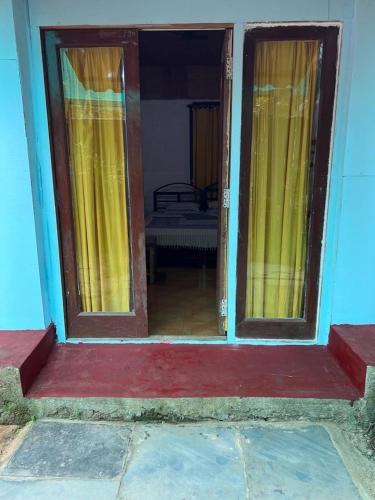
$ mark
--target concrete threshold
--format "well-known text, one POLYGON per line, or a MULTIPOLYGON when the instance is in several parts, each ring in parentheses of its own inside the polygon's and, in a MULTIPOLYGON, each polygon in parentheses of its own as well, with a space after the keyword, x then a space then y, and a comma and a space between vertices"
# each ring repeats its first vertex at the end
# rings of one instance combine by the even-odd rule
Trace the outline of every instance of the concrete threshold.
POLYGON ((134 421, 192 422, 206 420, 229 421, 236 421, 244 419, 266 420, 300 418, 315 420, 331 420, 342 421, 351 420, 356 414, 358 405, 346 400, 335 399, 291 398, 247 397, 161 398, 101 398, 89 397, 82 398, 44 397, 36 399, 27 399, 27 403, 32 415, 37 418, 47 417, 70 418, 80 418, 89 420, 134 421))

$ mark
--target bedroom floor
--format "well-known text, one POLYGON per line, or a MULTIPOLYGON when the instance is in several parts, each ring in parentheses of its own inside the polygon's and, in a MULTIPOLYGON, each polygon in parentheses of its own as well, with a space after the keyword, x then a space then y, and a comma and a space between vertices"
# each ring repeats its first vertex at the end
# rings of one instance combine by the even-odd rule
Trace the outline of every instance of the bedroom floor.
POLYGON ((171 268, 158 268, 158 277, 155 284, 148 286, 148 309, 149 331, 150 335, 174 335, 197 336, 218 336, 217 321, 216 284, 216 269, 188 268, 171 268))

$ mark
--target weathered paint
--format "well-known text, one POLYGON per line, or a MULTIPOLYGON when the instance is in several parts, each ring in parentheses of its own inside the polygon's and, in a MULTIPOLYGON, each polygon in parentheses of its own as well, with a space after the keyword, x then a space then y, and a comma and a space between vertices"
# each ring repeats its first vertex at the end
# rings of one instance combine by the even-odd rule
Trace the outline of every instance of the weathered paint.
MULTIPOLYGON (((177 5, 170 0, 160 0, 157 10, 151 1, 139 3, 111 0, 110 5, 98 2, 95 6, 87 0, 78 3, 73 0, 58 1, 34 0, 29 7, 32 73, 24 71, 23 91, 32 96, 33 120, 26 116, 27 124, 35 138, 30 147, 34 152, 34 170, 36 181, 33 186, 37 200, 35 204, 39 243, 39 253, 44 251, 45 258, 39 255, 43 285, 46 316, 56 322, 59 340, 65 341, 65 334, 55 208, 49 145, 39 27, 49 25, 101 25, 212 22, 234 22, 234 45, 232 113, 231 172, 231 203, 229 219, 228 319, 228 343, 267 343, 261 340, 255 341, 237 340, 235 336, 235 317, 236 267, 241 108, 243 34, 246 23, 277 21, 343 21, 343 41, 339 80, 327 217, 327 226, 322 265, 322 285, 317 337, 317 343, 327 344, 329 324, 334 321, 375 322, 375 307, 371 308, 373 296, 364 288, 374 282, 375 263, 365 245, 349 244, 348 237, 353 228, 346 221, 362 228, 361 237, 365 238, 369 218, 362 215, 368 211, 374 183, 374 164, 370 162, 371 135, 374 131, 374 125, 370 119, 373 114, 373 103, 370 92, 374 70, 367 58, 373 55, 371 47, 375 38, 370 22, 373 5, 370 0, 320 0, 316 2, 290 0, 287 4, 274 1, 259 3, 254 0, 237 2, 235 10, 230 3, 194 0, 188 4, 181 2, 177 5), (360 294, 343 279, 347 268, 357 269, 355 283, 363 286, 360 294), (365 134, 352 132, 363 122, 363 112, 365 112, 367 129, 365 134), (354 168, 359 159, 366 163, 359 174, 354 168), (366 97, 366 105, 358 110, 361 96, 366 97), (355 297, 355 312, 349 308, 355 297), (337 249, 339 249, 337 269, 335 265, 337 249), (361 199, 363 204, 354 211, 361 199), (348 114, 351 125, 347 129, 348 114), (358 73, 365 76, 357 78, 358 73)), ((196 339, 182 339, 178 342, 199 343, 196 339)), ((289 341, 270 343, 283 345, 289 341)), ((223 343, 217 339, 212 343, 223 343)))

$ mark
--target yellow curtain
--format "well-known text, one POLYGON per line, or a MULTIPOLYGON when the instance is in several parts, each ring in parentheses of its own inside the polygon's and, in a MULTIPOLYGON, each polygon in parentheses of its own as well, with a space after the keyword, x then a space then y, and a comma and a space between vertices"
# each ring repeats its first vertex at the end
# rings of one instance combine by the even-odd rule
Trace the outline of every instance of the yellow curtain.
POLYGON ((218 174, 220 153, 219 106, 196 106, 192 105, 191 111, 192 115, 192 183, 202 189, 211 184, 218 182, 218 174))
POLYGON ((79 48, 67 49, 65 53, 68 58, 71 65, 80 82, 86 90, 92 90, 98 92, 103 92, 110 89, 117 93, 121 93, 121 77, 122 57, 120 48, 102 47, 94 47, 90 48, 79 48))
POLYGON ((61 50, 65 113, 68 137, 76 258, 82 307, 83 312, 129 312, 131 279, 127 208, 126 201, 126 179, 123 130, 123 99, 120 86, 120 70, 122 62, 122 48, 105 47, 103 48, 70 48, 61 50))
POLYGON ((250 318, 291 318, 302 317, 303 311, 307 233, 307 207, 313 121, 316 93, 317 74, 319 62, 319 41, 268 41, 257 43, 255 57, 249 211, 249 228, 247 270, 246 316, 250 318))

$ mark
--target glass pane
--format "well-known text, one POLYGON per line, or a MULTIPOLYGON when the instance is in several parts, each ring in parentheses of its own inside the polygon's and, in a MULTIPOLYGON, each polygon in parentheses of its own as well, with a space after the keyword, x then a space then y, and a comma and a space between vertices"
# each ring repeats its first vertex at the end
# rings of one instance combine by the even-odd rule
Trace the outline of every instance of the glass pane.
POLYGON ((60 50, 61 60, 65 113, 69 151, 71 190, 73 211, 76 261, 82 312, 129 312, 131 308, 131 295, 132 291, 127 199, 126 170, 123 122, 125 103, 125 95, 122 87, 123 53, 121 48, 113 47, 94 47, 90 48, 64 48, 60 50))
POLYGON ((255 58, 252 121, 252 134, 249 209, 249 230, 247 264, 246 317, 251 318, 303 318, 307 241, 310 170, 313 165, 313 145, 316 128, 314 119, 318 101, 317 84, 320 65, 321 45, 320 41, 266 41, 256 43, 255 58))

